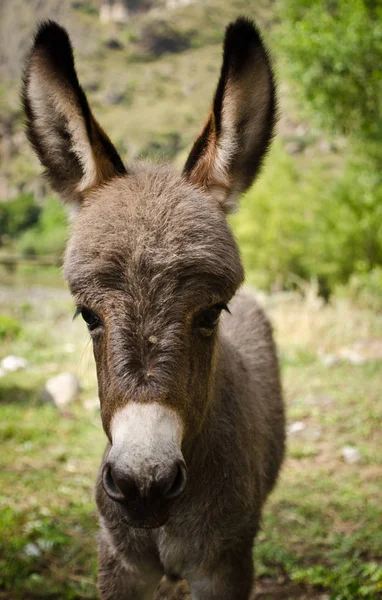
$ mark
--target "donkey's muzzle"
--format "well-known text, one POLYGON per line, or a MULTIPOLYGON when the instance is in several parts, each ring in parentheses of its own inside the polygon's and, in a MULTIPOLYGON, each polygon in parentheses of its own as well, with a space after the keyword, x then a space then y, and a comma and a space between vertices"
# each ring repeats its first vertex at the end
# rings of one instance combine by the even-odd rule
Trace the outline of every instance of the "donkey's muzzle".
POLYGON ((155 522, 163 520, 163 516, 168 510, 171 503, 182 495, 186 485, 186 468, 183 461, 177 460, 165 475, 142 481, 137 477, 124 471, 108 462, 103 466, 102 479, 104 490, 110 499, 123 505, 127 512, 130 520, 138 527, 140 522, 144 523, 155 522))

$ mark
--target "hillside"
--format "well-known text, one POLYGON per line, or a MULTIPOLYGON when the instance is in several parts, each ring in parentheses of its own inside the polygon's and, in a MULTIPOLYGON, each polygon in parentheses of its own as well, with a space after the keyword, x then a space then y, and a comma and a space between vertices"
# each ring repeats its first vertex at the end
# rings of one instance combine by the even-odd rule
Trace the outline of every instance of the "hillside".
MULTIPOLYGON (((18 96, 23 64, 37 21, 52 17, 67 28, 74 44, 79 75, 96 115, 125 159, 130 160, 139 155, 173 159, 180 155, 180 162, 197 133, 208 109, 220 65, 221 43, 226 24, 240 14, 249 15, 262 25, 266 36, 271 37, 270 23, 274 18, 273 3, 265 0, 254 4, 246 0, 194 2, 176 9, 166 8, 160 1, 152 11, 133 14, 127 24, 101 23, 99 17, 99 3, 92 1, 81 2, 5 0, 1 6, 0 75, 1 79, 0 124, 1 139, 0 146, 1 173, 0 178, 0 201, 10 199, 22 191, 32 191, 40 199, 46 192, 44 183, 40 180, 40 169, 26 142, 22 127, 22 118, 18 96)), ((302 149, 307 128, 294 122, 289 113, 285 111, 285 99, 282 94, 282 130, 288 151, 295 153, 302 149)))
POLYGON ((51 255, 57 260, 62 254, 67 231, 64 215, 41 176, 41 169, 25 138, 19 95, 23 64, 37 21, 52 17, 69 30, 74 46, 79 76, 96 116, 127 163, 138 157, 171 160, 181 167, 209 109, 221 62, 221 45, 226 24, 243 13, 258 22, 272 54, 277 79, 280 114, 276 137, 259 180, 242 201, 240 213, 231 220, 241 247, 249 281, 268 290, 304 288, 304 280, 317 280, 320 292, 326 299, 340 286, 349 284, 356 294, 376 295, 382 287, 382 239, 381 224, 382 188, 378 155, 380 151, 371 134, 381 126, 373 92, 380 79, 376 68, 382 55, 382 30, 365 0, 356 0, 354 16, 344 0, 335 0, 342 19, 318 1, 253 0, 123 0, 134 8, 123 24, 100 19, 101 0, 4 0, 0 5, 0 254, 11 252, 22 256, 51 255), (342 34, 344 41, 339 55, 337 39, 342 34), (360 102, 357 93, 361 83, 365 92, 360 102))

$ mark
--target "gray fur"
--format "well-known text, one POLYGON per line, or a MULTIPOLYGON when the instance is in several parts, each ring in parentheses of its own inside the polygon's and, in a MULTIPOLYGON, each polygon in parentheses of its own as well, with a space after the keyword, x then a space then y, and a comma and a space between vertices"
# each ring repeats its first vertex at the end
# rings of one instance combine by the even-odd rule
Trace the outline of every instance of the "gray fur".
MULTIPOLYGON (((92 334, 97 370, 102 423, 109 440, 97 479, 96 498, 101 522, 99 548, 99 589, 102 600, 151 600, 162 575, 167 574, 169 583, 178 577, 188 580, 193 600, 249 600, 253 581, 252 546, 260 525, 262 507, 277 478, 284 452, 284 415, 276 351, 269 322, 253 297, 240 290, 244 275, 238 248, 226 219, 225 190, 245 190, 251 182, 268 147, 274 121, 274 84, 269 62, 257 31, 247 20, 240 19, 228 29, 222 74, 208 125, 195 144, 182 176, 166 165, 133 164, 125 173, 113 146, 94 120, 79 88, 67 35, 56 24, 45 24, 37 35, 26 70, 24 94, 28 132, 53 184, 65 198, 80 204, 65 255, 64 273, 78 306, 96 312, 102 324, 92 334), (182 424, 181 452, 187 469, 187 484, 180 496, 163 504, 160 491, 157 510, 143 523, 134 522, 127 503, 112 500, 102 477, 112 442, 111 422, 115 414, 130 403, 159 403, 175 412, 182 424), (84 164, 95 173, 90 188, 79 190, 81 160, 70 175, 72 126, 65 132, 65 115, 74 115, 78 123, 87 118, 80 142, 75 138, 77 153, 84 148, 84 164), (62 84, 69 89, 60 99, 60 111, 54 124, 55 112, 35 114, 41 105, 27 94, 39 94, 39 71, 44 74, 44 90, 52 83, 52 94, 60 94, 62 84), (68 173, 58 172, 50 157, 50 130, 61 136, 62 152, 60 163, 68 156, 68 173), (215 328, 205 332, 197 321, 210 307, 228 305, 215 328), (261 107, 255 128, 242 98, 251 93, 258 68, 259 73, 255 104, 261 107), (239 161, 229 156, 228 150, 236 147, 243 143, 239 161), (59 50, 51 54, 57 31, 61 32, 59 50), (57 74, 65 67, 66 79, 57 80, 57 74), (228 152, 215 149, 224 141, 228 152), (216 194, 217 176, 224 178, 216 194), (256 60, 247 59, 254 47, 256 60)), ((162 457, 167 466, 171 458, 162 457)))

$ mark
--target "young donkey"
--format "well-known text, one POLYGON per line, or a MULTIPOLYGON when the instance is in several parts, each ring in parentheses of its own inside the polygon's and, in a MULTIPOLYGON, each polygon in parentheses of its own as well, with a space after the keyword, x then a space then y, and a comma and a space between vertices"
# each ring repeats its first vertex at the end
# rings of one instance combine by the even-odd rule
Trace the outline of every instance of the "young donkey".
POLYGON ((238 290, 243 280, 242 264, 226 216, 256 176, 272 135, 275 118, 274 82, 269 59, 255 25, 243 17, 227 27, 221 73, 210 114, 179 176, 169 166, 141 164, 125 167, 111 142, 93 117, 75 71, 71 45, 66 31, 52 21, 39 27, 27 64, 23 92, 28 136, 56 191, 76 208, 64 264, 65 276, 92 338, 97 370, 102 422, 109 441, 99 473, 96 495, 101 525, 99 549, 99 591, 104 600, 151 600, 164 573, 170 582, 180 578, 187 579, 193 600, 248 600, 253 582, 252 545, 259 527, 262 507, 277 478, 284 450, 284 418, 276 353, 269 322, 253 298, 238 290))

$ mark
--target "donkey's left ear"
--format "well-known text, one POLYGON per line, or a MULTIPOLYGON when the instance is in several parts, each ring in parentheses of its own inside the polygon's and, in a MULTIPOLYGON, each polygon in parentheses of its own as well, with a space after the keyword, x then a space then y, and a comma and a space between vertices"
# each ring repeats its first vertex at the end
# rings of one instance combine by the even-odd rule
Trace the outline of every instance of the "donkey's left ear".
POLYGON ((258 172, 272 137, 276 118, 275 86, 269 58, 256 26, 250 21, 242 17, 227 27, 224 44, 223 63, 211 110, 206 123, 195 143, 187 160, 183 173, 191 182, 204 188, 219 202, 226 214, 234 208, 239 196, 249 188, 258 172))
POLYGON ((72 47, 68 35, 64 29, 52 21, 47 21, 38 28, 26 66, 23 83, 22 98, 26 115, 26 127, 28 137, 46 171, 52 187, 59 192, 64 201, 79 204, 90 190, 117 175, 125 174, 126 170, 115 148, 92 114, 84 92, 79 83, 75 68, 72 47))

